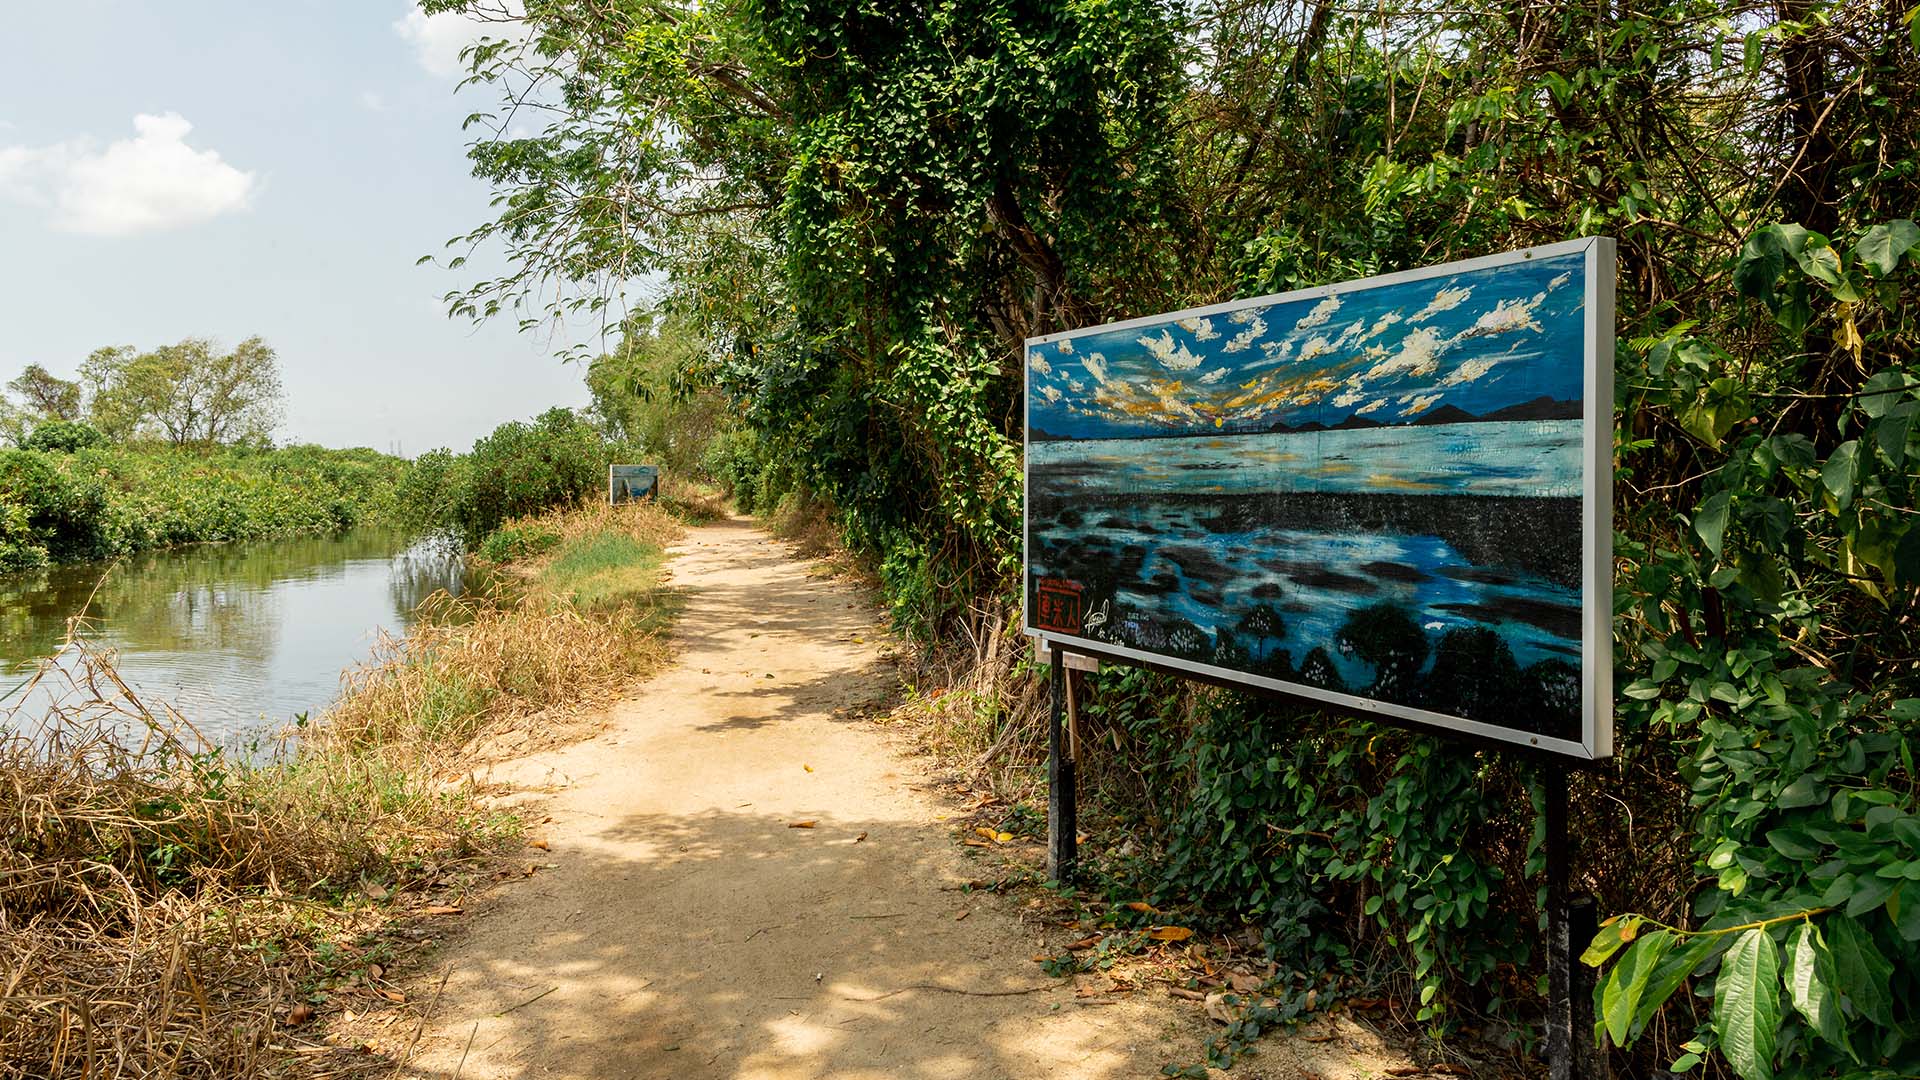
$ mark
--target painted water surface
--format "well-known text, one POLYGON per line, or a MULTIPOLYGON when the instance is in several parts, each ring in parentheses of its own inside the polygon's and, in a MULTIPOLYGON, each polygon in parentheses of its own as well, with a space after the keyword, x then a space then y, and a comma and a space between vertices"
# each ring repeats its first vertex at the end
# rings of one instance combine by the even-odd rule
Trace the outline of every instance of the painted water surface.
POLYGON ((379 631, 403 632, 420 602, 438 589, 459 593, 467 576, 459 556, 434 545, 414 545, 399 534, 370 529, 342 536, 204 546, 141 554, 112 567, 89 563, 0 577, 0 696, 0 712, 18 708, 17 722, 30 719, 35 705, 12 693, 39 660, 55 652, 65 637, 69 617, 86 610, 96 642, 115 651, 119 673, 141 696, 174 705, 210 739, 228 745, 285 726, 301 712, 316 716, 337 696, 342 669, 365 658, 379 631))
POLYGON ((1580 252, 1355 292, 1073 336, 1029 349, 1028 613, 1031 628, 1131 647, 1184 663, 1242 672, 1565 738, 1580 738, 1585 254, 1580 252))

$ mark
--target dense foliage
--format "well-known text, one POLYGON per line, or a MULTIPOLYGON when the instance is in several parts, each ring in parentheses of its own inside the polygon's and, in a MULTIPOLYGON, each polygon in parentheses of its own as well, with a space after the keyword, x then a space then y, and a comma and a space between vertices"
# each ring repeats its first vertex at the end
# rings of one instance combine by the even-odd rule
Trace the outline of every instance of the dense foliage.
POLYGON ((336 531, 392 515, 394 490, 406 466, 401 460, 366 449, 336 450, 303 445, 268 451, 230 450, 205 453, 159 449, 140 450, 99 445, 84 425, 45 425, 35 431, 49 442, 64 432, 59 448, 0 450, 0 572, 32 568, 52 562, 107 558, 153 547, 336 531))
MULTIPOLYGON (((1637 1073, 1714 1058, 1742 1076, 1920 1073, 1912 1003, 1920 1000, 1920 828, 1913 766, 1920 538, 1914 497, 1920 283, 1920 12, 1889 0, 1659 0, 1646 4, 1217 2, 934 0, 911 7, 737 0, 714 5, 528 0, 529 43, 492 43, 471 55, 475 78, 549 109, 550 125, 529 137, 484 127, 472 157, 506 202, 469 240, 503 240, 516 270, 453 299, 459 311, 540 316, 608 303, 631 274, 665 270, 673 308, 712 344, 703 375, 737 402, 751 431, 716 442, 709 458, 757 504, 794 485, 832 502, 852 543, 876 559, 901 622, 936 638, 963 625, 977 642, 1007 619, 1018 521, 1021 339, 1070 326, 1592 234, 1620 241, 1615 623, 1619 756, 1576 784, 1584 884, 1617 914, 1589 956, 1606 970, 1600 1012, 1637 1073)), ((1465 1009, 1523 1017, 1534 990, 1531 778, 1502 759, 1377 727, 1109 672, 1096 683, 1095 722, 1163 855, 1132 880, 1259 920, 1290 966, 1379 970, 1356 957, 1398 956, 1422 1020, 1444 1032, 1465 1009)))
POLYGON ((475 442, 470 452, 457 455, 443 448, 423 454, 413 463, 399 489, 402 522, 419 533, 446 533, 475 551, 508 520, 572 506, 584 498, 606 490, 608 465, 628 457, 622 444, 609 441, 600 430, 570 409, 555 407, 529 422, 506 422, 475 442))

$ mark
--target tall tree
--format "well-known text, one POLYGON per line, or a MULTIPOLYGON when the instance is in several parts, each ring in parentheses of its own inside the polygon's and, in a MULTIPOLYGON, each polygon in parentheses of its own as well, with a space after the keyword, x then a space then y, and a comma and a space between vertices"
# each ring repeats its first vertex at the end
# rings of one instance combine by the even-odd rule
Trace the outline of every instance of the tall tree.
POLYGON ((102 431, 116 438, 155 437, 177 446, 222 444, 268 438, 278 422, 283 399, 276 352, 256 335, 223 353, 210 339, 191 338, 141 354, 126 346, 98 350, 82 364, 83 377, 93 389, 95 421, 102 431))
POLYGON ((82 394, 80 384, 76 381, 60 379, 38 364, 29 364, 21 374, 6 384, 6 388, 19 399, 22 408, 39 420, 79 421, 82 417, 82 394))

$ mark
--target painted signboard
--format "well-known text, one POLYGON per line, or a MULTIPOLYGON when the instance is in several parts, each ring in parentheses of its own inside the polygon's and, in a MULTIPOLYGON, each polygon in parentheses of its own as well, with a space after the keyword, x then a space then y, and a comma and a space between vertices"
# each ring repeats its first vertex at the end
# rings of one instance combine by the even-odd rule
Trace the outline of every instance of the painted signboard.
POLYGON ((1318 699, 1352 710, 1587 759, 1611 755, 1611 420, 1614 246, 1608 238, 1593 238, 1057 334, 1027 341, 1026 631, 1071 648, 1318 699))
POLYGON ((656 466, 611 464, 609 468, 608 489, 610 504, 616 505, 621 503, 656 498, 658 485, 658 470, 656 466))

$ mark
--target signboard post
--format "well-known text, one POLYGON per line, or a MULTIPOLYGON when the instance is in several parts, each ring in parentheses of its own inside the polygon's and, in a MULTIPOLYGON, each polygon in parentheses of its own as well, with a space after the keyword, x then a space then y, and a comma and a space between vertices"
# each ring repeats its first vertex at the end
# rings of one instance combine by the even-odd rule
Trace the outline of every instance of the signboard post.
POLYGON ((1597 1075, 1590 1017, 1578 1019, 1566 857, 1566 768, 1612 755, 1611 526, 1614 242, 1588 238, 1273 296, 1260 297, 1032 338, 1026 344, 1025 631, 1052 648, 1050 868, 1072 873, 1073 761, 1061 758, 1060 721, 1067 693, 1064 652, 1144 666, 1516 751, 1546 764, 1551 1010, 1548 1027, 1555 1077, 1597 1075))
POLYGON ((608 475, 608 497, 610 505, 656 498, 658 493, 658 467, 647 465, 630 465, 610 464, 608 475))

